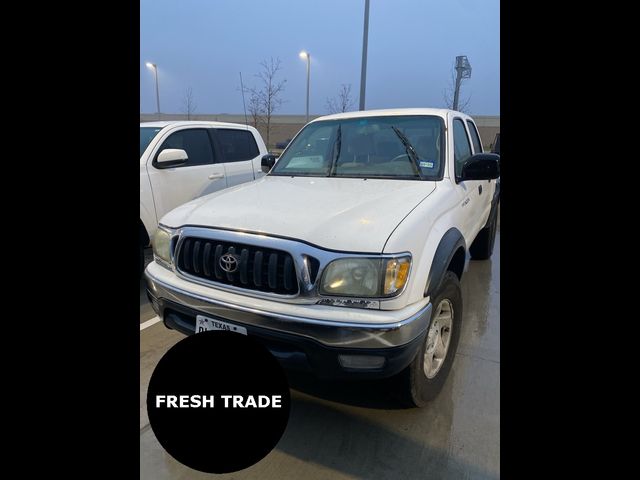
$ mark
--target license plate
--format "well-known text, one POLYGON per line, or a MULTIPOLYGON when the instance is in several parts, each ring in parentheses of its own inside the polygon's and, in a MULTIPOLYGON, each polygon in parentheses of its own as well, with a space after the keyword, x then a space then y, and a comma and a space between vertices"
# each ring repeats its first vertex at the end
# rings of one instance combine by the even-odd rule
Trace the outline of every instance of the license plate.
POLYGON ((199 315, 197 315, 195 329, 195 333, 199 333, 204 331, 215 330, 220 330, 229 331, 242 334, 247 336, 247 332, 246 328, 229 323, 199 315))

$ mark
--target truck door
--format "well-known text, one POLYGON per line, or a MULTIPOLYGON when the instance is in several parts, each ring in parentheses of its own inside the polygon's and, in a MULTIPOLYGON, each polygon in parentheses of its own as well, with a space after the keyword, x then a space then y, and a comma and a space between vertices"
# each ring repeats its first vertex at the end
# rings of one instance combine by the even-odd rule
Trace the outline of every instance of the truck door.
POLYGON ((200 128, 189 127, 178 130, 174 130, 159 141, 159 145, 153 153, 147 169, 152 187, 158 221, 168 212, 176 207, 201 196, 226 188, 226 182, 224 165, 216 161, 215 154, 207 128, 200 128), (158 154, 163 150, 168 148, 185 150, 189 158, 185 164, 168 168, 162 168, 156 161, 158 154))
MULTIPOLYGON (((488 219, 491 208, 491 203, 496 186, 496 181, 492 180, 480 181, 481 193, 479 192, 479 197, 478 220, 480 224, 478 229, 482 228, 488 219)), ((480 137, 476 127, 474 123, 471 119, 467 119, 466 122, 472 143, 474 154, 483 153, 483 149, 480 137)))
POLYGON ((218 155, 224 166, 227 183, 229 187, 254 180, 256 177, 254 173, 254 160, 261 155, 253 135, 250 131, 244 129, 222 128, 211 129, 211 132, 218 155))
POLYGON ((482 188, 480 181, 461 181, 461 175, 462 167, 466 161, 471 157, 473 153, 470 140, 463 119, 459 117, 454 117, 453 123, 454 163, 454 170, 456 187, 459 197, 461 216, 461 225, 464 229, 463 233, 468 247, 475 237, 479 230, 478 225, 479 221, 478 217, 481 211, 480 201, 480 197, 484 192, 480 193, 482 188))

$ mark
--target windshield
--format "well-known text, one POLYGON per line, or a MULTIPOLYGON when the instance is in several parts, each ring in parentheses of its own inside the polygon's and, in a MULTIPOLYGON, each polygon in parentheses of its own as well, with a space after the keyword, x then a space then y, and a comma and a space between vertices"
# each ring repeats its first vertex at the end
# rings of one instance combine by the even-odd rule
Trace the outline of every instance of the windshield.
POLYGON ((443 119, 436 116, 382 116, 320 121, 310 123, 300 132, 276 163, 270 174, 282 176, 326 176, 366 178, 383 178, 421 180, 436 180, 441 178, 442 174, 444 148, 443 119))
POLYGON ((151 141, 163 127, 140 127, 140 158, 151 141))

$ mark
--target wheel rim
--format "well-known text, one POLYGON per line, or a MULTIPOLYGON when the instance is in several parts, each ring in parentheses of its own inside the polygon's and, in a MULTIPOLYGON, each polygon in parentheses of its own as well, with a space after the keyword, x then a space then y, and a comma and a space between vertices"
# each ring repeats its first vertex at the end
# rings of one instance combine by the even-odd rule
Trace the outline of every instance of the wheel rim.
POLYGON ((436 314, 432 322, 427 335, 425 351, 423 361, 423 369, 426 377, 430 379, 436 376, 445 361, 451 338, 454 311, 451 301, 447 299, 443 299, 435 310, 436 314))

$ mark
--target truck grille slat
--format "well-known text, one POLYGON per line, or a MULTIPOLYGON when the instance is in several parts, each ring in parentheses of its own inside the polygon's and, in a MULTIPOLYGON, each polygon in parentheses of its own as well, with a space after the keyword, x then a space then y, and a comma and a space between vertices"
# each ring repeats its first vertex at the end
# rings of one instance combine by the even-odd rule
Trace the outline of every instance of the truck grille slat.
POLYGON ((274 289, 277 285, 277 266, 278 256, 275 252, 269 255, 268 270, 268 284, 270 288, 274 289))
POLYGON ((285 259, 284 266, 283 280, 285 289, 290 289, 293 287, 295 276, 295 271, 292 264, 293 263, 291 257, 287 256, 285 259))
POLYGON ((217 280, 222 280, 223 276, 223 272, 221 268, 220 267, 220 259, 222 255, 223 248, 222 245, 217 244, 215 249, 214 262, 214 268, 215 276, 217 280))
POLYGON ((200 265, 199 258, 198 260, 200 250, 201 242, 197 240, 196 240, 194 245, 193 256, 193 261, 194 271, 199 274, 200 272, 200 265))
POLYGON ((184 246, 184 268, 187 269, 192 269, 192 267, 190 263, 191 261, 191 243, 192 243, 190 239, 188 239, 184 246))
POLYGON ((203 261, 204 273, 206 277, 211 277, 212 275, 210 268, 210 264, 211 260, 210 257, 211 249, 211 245, 210 243, 206 243, 204 249, 203 257, 203 261))
POLYGON ((294 295, 298 293, 298 285, 294 262, 292 257, 288 252, 267 248, 214 240, 206 238, 186 237, 181 243, 176 254, 178 269, 183 273, 210 281, 242 288, 285 295, 294 295), (223 258, 227 254, 233 256, 223 258))
POLYGON ((262 274, 263 254, 261 250, 256 251, 254 256, 253 273, 253 278, 254 282, 258 287, 262 287, 262 274))
POLYGON ((248 249, 243 248, 240 255, 239 265, 240 281, 243 285, 247 285, 248 281, 249 253, 248 249))

